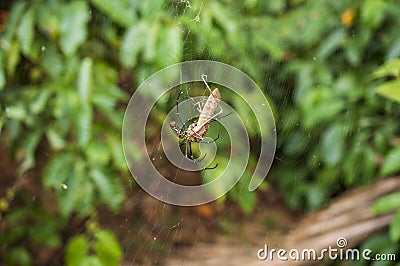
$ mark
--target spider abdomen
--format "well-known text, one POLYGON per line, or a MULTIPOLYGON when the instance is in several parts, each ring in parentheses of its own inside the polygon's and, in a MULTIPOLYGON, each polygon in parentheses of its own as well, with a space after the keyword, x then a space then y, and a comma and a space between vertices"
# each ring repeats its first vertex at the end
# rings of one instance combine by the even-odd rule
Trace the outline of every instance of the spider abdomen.
POLYGON ((206 134, 209 128, 210 122, 207 123, 200 127, 197 127, 198 123, 199 122, 195 122, 190 125, 186 132, 187 135, 189 140, 193 142, 198 142, 202 140, 206 134))

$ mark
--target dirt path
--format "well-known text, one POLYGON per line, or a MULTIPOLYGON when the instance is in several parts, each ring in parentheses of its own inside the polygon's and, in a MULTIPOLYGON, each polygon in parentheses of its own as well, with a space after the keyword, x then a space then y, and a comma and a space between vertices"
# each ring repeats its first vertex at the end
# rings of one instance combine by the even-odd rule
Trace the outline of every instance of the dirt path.
MULTIPOLYGON (((280 209, 281 220, 277 230, 268 230, 262 227, 262 222, 265 218, 262 214, 268 211, 258 212, 251 221, 247 219, 240 223, 241 232, 227 236, 218 235, 213 243, 196 242, 192 247, 179 250, 166 259, 166 265, 288 265, 304 265, 321 264, 321 260, 315 261, 311 260, 285 261, 277 260, 273 261, 267 260, 260 260, 257 255, 258 250, 263 248, 265 242, 269 248, 279 249, 283 248, 287 251, 294 249, 301 251, 305 249, 315 250, 317 255, 321 254, 321 250, 330 247, 340 249, 355 248, 369 236, 388 226, 394 213, 378 214, 374 213, 371 208, 378 198, 396 191, 400 188, 400 177, 381 180, 368 186, 352 190, 334 200, 323 209, 317 212, 307 215, 298 222, 292 223, 291 230, 283 229, 284 218, 288 216, 280 209), (343 248, 339 245, 339 240, 345 241, 343 248)), ((264 208, 269 211, 272 209, 264 208)))

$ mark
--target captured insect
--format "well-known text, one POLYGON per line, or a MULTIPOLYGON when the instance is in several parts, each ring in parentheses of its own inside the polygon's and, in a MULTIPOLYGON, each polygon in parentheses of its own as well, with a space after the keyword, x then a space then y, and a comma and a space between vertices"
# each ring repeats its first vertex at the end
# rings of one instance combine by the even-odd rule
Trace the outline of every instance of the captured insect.
POLYGON ((185 145, 185 156, 190 159, 199 164, 203 169, 214 169, 218 166, 218 162, 214 167, 203 167, 199 162, 204 159, 205 155, 202 159, 195 159, 193 156, 191 142, 204 143, 209 143, 214 142, 218 139, 219 135, 211 141, 203 142, 203 140, 209 128, 211 122, 219 115, 223 112, 222 108, 220 106, 221 96, 217 87, 213 91, 206 82, 207 77, 204 73, 201 77, 206 87, 210 93, 206 102, 202 108, 200 106, 199 110, 200 114, 197 121, 194 122, 187 127, 185 126, 188 124, 183 122, 179 115, 179 98, 182 93, 182 90, 180 91, 176 100, 176 114, 179 120, 183 127, 179 127, 175 121, 170 121, 170 126, 173 131, 182 141, 179 145, 185 145), (217 111, 219 107, 220 111, 217 111))

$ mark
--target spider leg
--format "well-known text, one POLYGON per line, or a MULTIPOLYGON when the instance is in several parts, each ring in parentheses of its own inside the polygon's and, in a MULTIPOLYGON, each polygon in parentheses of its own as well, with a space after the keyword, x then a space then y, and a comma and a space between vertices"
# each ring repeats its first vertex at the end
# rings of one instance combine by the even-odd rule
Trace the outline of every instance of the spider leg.
POLYGON ((190 159, 191 159, 195 160, 193 156, 192 148, 191 143, 189 140, 189 151, 190 159))
POLYGON ((194 159, 198 162, 202 162, 200 161, 204 160, 204 158, 205 158, 207 154, 203 154, 205 155, 201 158, 197 159, 194 159))
POLYGON ((185 144, 185 155, 188 159, 188 142, 189 144, 190 146, 190 141, 189 143, 187 139, 185 141, 186 146, 185 144))
POLYGON ((193 159, 193 161, 199 165, 202 169, 203 170, 210 170, 214 169, 218 167, 218 163, 216 163, 216 165, 212 167, 205 167, 199 162, 205 158, 205 155, 201 160, 193 159))
POLYGON ((203 170, 209 170, 216 169, 218 167, 218 163, 216 163, 216 165, 212 167, 203 167, 203 170))
POLYGON ((176 100, 176 114, 179 120, 182 125, 182 128, 185 124, 181 118, 179 114, 179 100, 180 96, 183 92, 181 89, 176 100))
POLYGON ((214 169, 218 167, 218 163, 216 163, 216 165, 212 167, 204 167, 200 162, 205 159, 205 158, 207 154, 203 154, 205 155, 201 158, 197 159, 192 157, 193 162, 199 165, 202 169, 203 170, 210 170, 214 169))
POLYGON ((209 144, 215 142, 219 139, 219 133, 216 138, 209 141, 200 141, 197 143, 209 144))
POLYGON ((201 77, 203 81, 207 88, 210 92, 211 94, 212 91, 208 84, 207 83, 207 75, 203 74, 202 73, 201 77))
POLYGON ((194 107, 196 107, 196 110, 201 113, 202 109, 201 102, 200 101, 196 103, 194 103, 194 107))
POLYGON ((232 114, 232 112, 229 113, 223 116, 216 118, 211 119, 214 121, 219 121, 219 120, 228 116, 232 114))

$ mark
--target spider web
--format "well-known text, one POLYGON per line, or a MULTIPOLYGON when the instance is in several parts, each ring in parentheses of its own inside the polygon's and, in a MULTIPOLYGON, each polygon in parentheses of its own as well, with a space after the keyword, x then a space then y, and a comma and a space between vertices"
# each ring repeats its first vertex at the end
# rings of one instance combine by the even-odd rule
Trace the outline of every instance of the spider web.
MULTIPOLYGON (((264 241, 265 229, 249 235, 258 235, 258 238, 246 239, 245 234, 252 230, 257 230, 258 226, 250 227, 241 222, 238 227, 232 226, 239 216, 234 214, 237 203, 217 201, 210 204, 194 207, 179 207, 166 204, 155 199, 133 184, 131 193, 122 210, 116 214, 111 214, 102 219, 104 224, 117 224, 112 228, 121 241, 124 249, 123 261, 122 265, 151 265, 155 264, 182 265, 198 265, 202 263, 198 254, 199 250, 208 250, 208 256, 212 257, 217 247, 214 243, 219 241, 223 236, 222 232, 234 234, 240 243, 235 242, 230 239, 225 242, 226 253, 218 253, 219 259, 215 258, 213 265, 218 264, 222 265, 234 259, 238 259, 239 253, 245 258, 256 259, 255 253, 264 241)), ((201 184, 203 180, 200 173, 188 173, 178 169, 173 171, 168 164, 167 160, 160 150, 160 139, 158 133, 161 128, 154 127, 147 141, 149 155, 162 175, 174 181, 189 185, 201 184), (176 180, 179 175, 184 176, 183 180, 176 180)), ((202 8, 207 2, 201 1, 200 5, 196 6, 189 0, 180 0, 172 3, 170 7, 178 9, 184 6, 183 14, 192 9, 197 10, 191 21, 200 25, 202 8)), ((288 109, 287 106, 291 100, 291 92, 283 90, 267 91, 276 96, 277 113, 288 109)), ((157 109, 164 110, 165 105, 169 105, 169 108, 175 108, 173 101, 176 97, 176 93, 171 92, 171 96, 165 96, 166 100, 161 100, 154 108, 153 118, 157 116, 161 117, 160 121, 156 119, 156 126, 162 119, 162 114, 157 114, 157 109)), ((184 44, 191 41, 191 32, 188 28, 183 37, 184 44)), ((191 89, 189 84, 184 90, 184 98, 191 99, 191 89)), ((196 58, 192 51, 181 48, 188 58, 196 58)), ((261 224, 257 217, 252 217, 256 223, 261 224)), ((284 163, 287 158, 276 158, 284 163)), ((247 63, 251 64, 251 54, 247 63)), ((282 89, 286 84, 278 84, 282 89)), ((268 76, 265 81, 268 89, 268 76)), ((250 123, 253 119, 249 118, 246 122, 250 123)), ((246 192, 239 190, 238 195, 246 192)), ((207 257, 207 263, 213 260, 207 257)), ((240 264, 239 260, 235 260, 235 264, 240 264)), ((294 182, 299 181, 295 175, 294 182)), ((281 136, 282 140, 288 136, 281 136)), ((242 261, 243 265, 249 261, 242 261)), ((319 128, 312 129, 317 132, 319 128)), ((292 195, 296 194, 294 190, 292 195)))
MULTIPOLYGON (((122 223, 128 225, 118 232, 124 248, 131 245, 132 249, 126 249, 124 256, 124 265, 151 264, 190 264, 198 241, 204 242, 209 241, 209 230, 215 230, 218 226, 217 216, 210 218, 211 206, 187 207, 179 207, 167 204, 157 200, 142 191, 138 192, 137 187, 132 190, 133 195, 128 201, 133 203, 129 210, 123 210, 122 212, 128 211, 129 215, 122 223), (181 254, 181 250, 185 250, 185 255, 181 254)), ((147 134, 148 154, 159 172, 165 177, 177 183, 185 185, 198 185, 202 183, 201 173, 184 171, 172 165, 163 153, 160 136, 161 124, 153 121, 149 127, 151 128, 147 134)), ((208 90, 204 88, 204 84, 184 84, 172 89, 168 94, 160 98, 153 108, 150 117, 158 117, 163 106, 167 105, 175 111, 175 101, 180 90, 182 92, 180 100, 188 99, 191 103, 194 110, 199 116, 199 111, 204 105, 205 101, 196 102, 192 96, 201 91, 205 97, 208 90)), ((228 213, 233 204, 225 204, 223 210, 218 216, 228 213)))
MULTIPOLYGON (((199 247, 203 249, 218 239, 224 238, 221 230, 242 230, 239 225, 235 225, 235 219, 238 219, 238 214, 233 213, 236 203, 230 202, 217 201, 209 204, 195 207, 179 207, 163 203, 155 199, 133 184, 131 193, 122 210, 116 214, 111 214, 102 223, 107 224, 117 224, 112 228, 121 241, 124 250, 123 261, 122 265, 153 265, 158 264, 177 265, 187 265, 196 264, 195 257, 199 247)), ((175 182, 186 185, 196 185, 201 184, 203 180, 200 172, 188 172, 171 168, 161 149, 160 130, 160 123, 156 122, 150 130, 146 141, 149 155, 159 172, 164 176, 175 182)), ((163 117, 157 110, 164 110, 165 104, 170 108, 175 108, 175 100, 179 89, 173 89, 170 94, 163 97, 153 108, 151 117, 163 117)), ((228 242, 224 245, 230 246, 233 251, 240 255, 239 249, 244 246, 248 255, 256 251, 253 243, 262 243, 264 236, 263 232, 258 239, 248 239, 241 243, 228 242)), ((183 13, 190 9, 195 9, 197 14, 193 19, 193 23, 200 23, 200 16, 204 2, 202 0, 199 6, 193 6, 190 0, 180 0, 179 2, 175 2, 173 8, 184 7, 183 13)), ((201 95, 193 95, 200 90, 193 89, 191 84, 182 85, 182 98, 191 100, 193 96, 203 96, 201 95)), ((184 44, 190 39, 191 33, 188 29, 183 38, 184 44)), ((208 92, 202 83, 204 97, 208 92)), ((185 51, 188 55, 192 56, 192 51, 185 51)), ((194 109, 199 107, 193 102, 194 109)))
MULTIPOLYGON (((219 225, 218 218, 228 213, 235 203, 217 203, 223 208, 216 216, 213 204, 195 207, 179 207, 166 204, 155 199, 142 191, 138 193, 137 188, 133 188, 133 196, 127 201, 135 202, 129 211, 130 215, 122 223, 123 230, 118 232, 123 246, 131 248, 125 250, 124 259, 124 264, 129 265, 169 264, 173 265, 177 263, 186 265, 191 263, 192 257, 196 251, 197 242, 205 243, 210 241, 210 231, 218 232, 219 225), (181 254, 184 249, 186 254, 181 254)), ((184 171, 172 165, 165 156, 163 152, 160 138, 161 124, 152 120, 146 130, 148 154, 157 170, 166 178, 176 183, 184 185, 199 185, 203 183, 201 173, 184 171)), ((171 90, 168 94, 161 97, 152 109, 151 117, 163 117, 159 110, 164 110, 165 104, 170 109, 176 110, 175 101, 180 90, 183 92, 179 101, 189 100, 193 108, 193 112, 199 115, 199 111, 204 105, 206 101, 196 102, 193 96, 208 96, 208 91, 201 81, 196 84, 185 84, 171 90)), ((212 122, 210 128, 214 128, 218 122, 212 122)), ((226 137, 221 133, 221 139, 226 137)))

